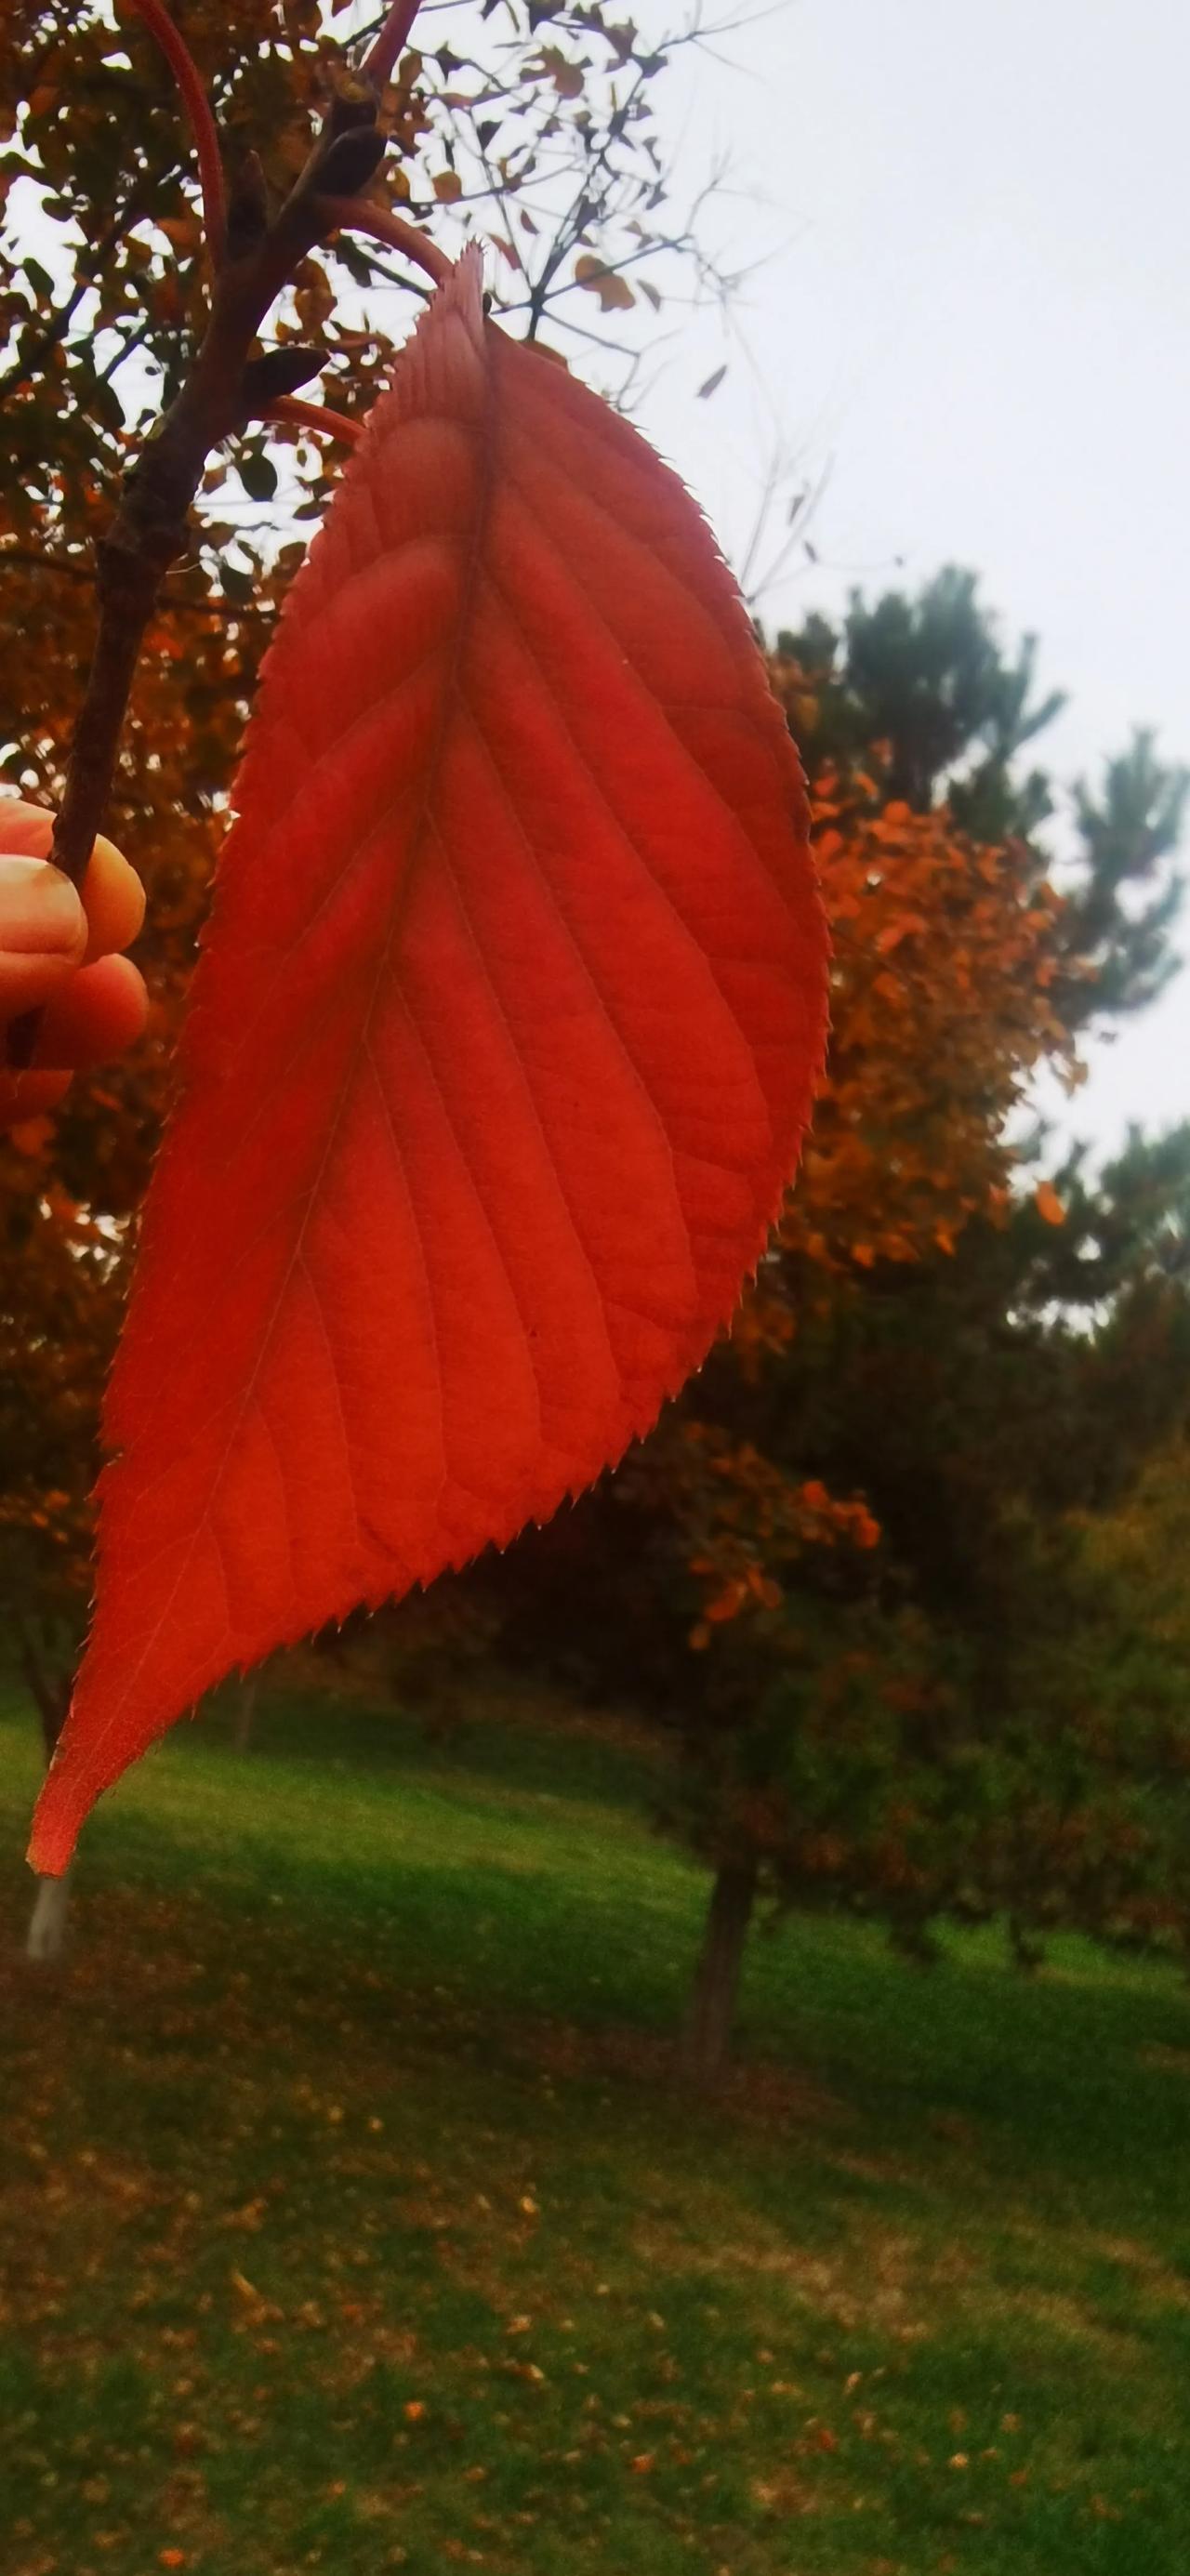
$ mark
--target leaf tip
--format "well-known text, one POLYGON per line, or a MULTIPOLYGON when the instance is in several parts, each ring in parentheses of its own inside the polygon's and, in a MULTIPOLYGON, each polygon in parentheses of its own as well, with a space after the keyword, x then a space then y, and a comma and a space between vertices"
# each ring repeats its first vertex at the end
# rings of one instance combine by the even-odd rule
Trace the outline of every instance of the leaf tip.
POLYGON ((26 1857, 28 1865, 39 1877, 59 1878, 64 1875, 72 1859, 85 1808, 76 1795, 72 1798, 67 1787, 65 1794, 51 1769, 37 1802, 26 1857))

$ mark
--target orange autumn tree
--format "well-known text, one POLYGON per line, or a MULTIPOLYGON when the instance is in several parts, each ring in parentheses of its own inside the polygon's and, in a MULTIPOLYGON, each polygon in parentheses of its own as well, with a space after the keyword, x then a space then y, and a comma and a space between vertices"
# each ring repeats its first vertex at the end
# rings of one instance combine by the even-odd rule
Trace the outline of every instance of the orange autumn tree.
POLYGON ((833 941, 832 1012, 834 1033, 828 1069, 820 1086, 803 1195, 787 1207, 780 1240, 790 1254, 831 1274, 951 1252, 966 1223, 1002 1208, 1015 1163, 1004 1127, 1036 1066, 1045 1058, 1068 1070, 1072 1037, 1052 1008, 1060 898, 1023 858, 1021 844, 982 845, 960 830, 946 807, 916 814, 900 800, 882 801, 879 777, 847 783, 828 771, 814 782, 815 852, 833 941))
MULTIPOLYGON (((709 2079, 723 2063, 746 1926, 759 1893, 789 1904, 845 1903, 878 1913, 919 1954, 937 1912, 985 1912, 1008 1900, 1045 1731, 1023 1724, 1024 1680, 1006 1651, 1015 1630, 1033 1636, 1056 1595, 1053 1550, 1043 1577, 1028 1513, 1083 1499, 1073 1460, 1104 1455, 1107 1388, 1086 1365, 1086 1329, 1055 1323, 1080 1292, 1062 1201, 1085 1248, 1102 1216, 1093 1184, 1061 1194, 1026 1161, 1023 1110, 1039 1067, 1075 1078, 1078 1031, 1097 1014, 1143 1003, 1165 974, 1184 780, 1142 744, 1110 766, 1102 798, 1083 797, 1084 854, 1058 896, 1046 870, 1043 778, 1020 779, 1016 755, 1035 729, 1030 652, 1006 664, 968 576, 944 575, 914 602, 855 603, 850 637, 815 622, 770 665, 811 774, 815 846, 834 947, 831 1046, 798 1188, 731 1333, 681 1405, 605 1494, 528 1550, 506 1576, 510 1643, 591 1688, 643 1700, 685 1751, 662 1819, 712 1865, 711 1909, 686 2040, 690 2071, 709 2079), (1003 1752, 1007 1721, 1023 1725, 1023 1783, 1003 1752), (962 672, 980 680, 958 721, 962 672), (1053 1462, 1066 1454, 1072 1472, 1054 1488, 1053 1462)), ((1064 1904, 1057 1843, 1039 1866, 1036 1899, 1064 1904)), ((1088 1296, 1114 1296, 1134 1257, 1125 1246, 1118 1276, 1097 1265, 1088 1296)))
MULTIPOLYGON (((187 986, 218 832, 216 806, 267 622, 232 610, 220 597, 210 606, 178 602, 155 623, 139 676, 110 825, 150 889, 150 915, 140 949, 151 982, 152 1010, 146 1035, 132 1057, 76 1082, 58 1114, 20 1123, 0 1144, 0 1603, 50 1743, 61 1719, 89 1591, 99 1403, 118 1328, 127 1248, 168 1105, 170 1052, 187 986)), ((12 746, 7 759, 26 796, 52 798, 58 784, 57 760, 77 699, 81 619, 89 588, 68 575, 48 578, 39 564, 6 563, 0 544, 0 578, 11 614, 0 623, 0 722, 12 746)))
MULTIPOLYGON (((773 672, 811 764, 819 871, 834 942, 831 1048, 799 1192, 707 1389, 682 1427, 676 1534, 701 1600, 688 1640, 706 1677, 692 1688, 685 1803, 675 1819, 717 1865, 709 1923, 685 2039, 691 2070, 709 2076, 723 2060, 741 1940, 758 1886, 796 1904, 842 1901, 880 1914, 907 1949, 925 1951, 934 1915, 990 1912, 1118 1931, 1123 1869, 1072 1876, 1063 1831, 1042 1832, 1062 1776, 1081 1780, 1079 1837, 1107 1848, 1136 1837, 1108 1727, 1068 1689, 1040 1690, 1054 1631, 1077 1627, 1086 1603, 1063 1541, 1044 1536, 1049 1446, 1069 1438, 1072 1411, 1109 1421, 1110 1389, 1086 1375, 1084 1325, 1053 1325, 1069 1296, 1062 1196, 1028 1169, 1021 1111, 1040 1065, 1076 1081, 1078 1032, 1100 1012, 1142 1005, 1166 978, 1186 774, 1161 770, 1145 737, 1109 769, 1101 803, 1083 791, 1084 859, 1059 898, 1036 829, 1049 798, 1038 774, 1015 786, 1011 759, 1036 728, 1028 645, 1010 676, 987 657, 997 699, 992 752, 952 785, 896 739, 848 747, 827 679, 817 700, 797 659, 778 654, 773 672), (997 839, 971 828, 981 820, 1016 824, 997 839), (921 806, 890 790, 914 781, 921 806)), ((914 640, 904 603, 882 602, 867 621, 856 603, 849 661, 861 669, 885 618, 895 640, 882 670, 890 698, 914 640)), ((971 586, 945 575, 917 604, 919 635, 935 620, 986 650, 971 586)), ((1136 1884, 1174 1891, 1177 1819, 1163 1839, 1148 1836, 1136 1884)), ((1077 1212, 1087 1237, 1099 1218, 1092 1187, 1077 1212)), ((1164 1183, 1173 1205, 1183 1158, 1171 1155, 1164 1183)))
MULTIPOLYGON (((833 942, 832 1041, 798 1196, 789 1198, 774 1254, 763 1266, 732 1335, 735 1367, 758 1384, 792 1341, 835 1336, 872 1281, 951 1259, 968 1227, 1006 1223, 1015 1162, 1006 1127, 1040 1061, 1070 1062, 1070 1034, 1052 1010, 1059 900, 1018 844, 984 846, 959 830, 946 806, 915 814, 901 798, 882 802, 880 746, 872 746, 871 771, 846 779, 828 768, 815 783, 815 845, 833 942)), ((678 1520, 702 1603, 688 1640, 707 1663, 707 1722, 692 1732, 689 1771, 696 1834, 716 1861, 715 1887, 683 2044, 690 2073, 708 2081, 723 2062, 743 1933, 764 1876, 789 1895, 849 1885, 914 1927, 917 1896, 937 1884, 922 1856, 949 1827, 946 1773, 906 1757, 912 1732, 947 1737, 961 1721, 962 1691, 948 1651, 910 1600, 885 1605, 886 1555, 867 1489, 838 1491, 697 1420, 679 1427, 678 1520), (774 1651, 781 1685, 765 1704, 774 1651)), ((805 700, 803 677, 778 658, 774 685, 805 700)))
MULTIPOLYGON (((1074 1075, 1072 1030, 1056 1015, 1052 996, 1060 965, 1062 902, 1021 840, 986 846, 959 829, 946 805, 919 812, 884 793, 885 746, 873 745, 868 767, 846 775, 830 764, 813 781, 814 848, 832 940, 831 1041, 797 1193, 790 1193, 775 1241, 732 1326, 732 1361, 745 1380, 861 1291, 866 1276, 950 1258, 971 1222, 1007 1223, 1016 1161, 1008 1124, 1042 1061, 1074 1075)), ((794 1484, 754 1449, 695 1421, 679 1435, 695 1466, 679 1480, 693 1541, 689 1568, 707 1588, 695 1643, 730 1616, 778 1609, 781 1572, 811 1550, 873 1551, 880 1533, 864 1496, 830 1495, 818 1477, 794 1484)), ((769 658, 774 691, 812 738, 813 702, 805 674, 784 655, 769 658)), ((1034 1201, 1046 1222, 1062 1221, 1054 1193, 1042 1184, 1034 1201)))

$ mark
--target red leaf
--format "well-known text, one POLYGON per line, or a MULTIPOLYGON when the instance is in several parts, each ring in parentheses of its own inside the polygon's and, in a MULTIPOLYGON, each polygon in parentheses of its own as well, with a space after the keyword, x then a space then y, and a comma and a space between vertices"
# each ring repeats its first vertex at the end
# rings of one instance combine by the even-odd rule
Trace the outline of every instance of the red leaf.
POLYGON ((33 1865, 61 1871, 88 1806, 210 1683, 364 1602, 375 1605, 547 1515, 621 1455, 703 1358, 759 1255, 795 1160, 824 1041, 825 934, 811 873, 800 774, 738 597, 698 511, 633 429, 564 373, 482 320, 479 258, 466 254, 399 361, 286 607, 251 731, 181 1052, 183 1096, 151 1186, 130 1316, 108 1394, 96 1616, 71 1715, 37 1812, 33 1865))

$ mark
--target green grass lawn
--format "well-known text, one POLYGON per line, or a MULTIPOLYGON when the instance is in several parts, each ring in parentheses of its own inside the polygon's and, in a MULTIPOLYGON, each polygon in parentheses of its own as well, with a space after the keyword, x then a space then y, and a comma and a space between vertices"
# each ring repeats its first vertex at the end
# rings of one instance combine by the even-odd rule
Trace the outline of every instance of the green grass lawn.
POLYGON ((494 1708, 450 1751, 430 1749, 408 1723, 354 1706, 340 1715, 294 1693, 265 1707, 256 1748, 236 1755, 219 1711, 140 1766, 88 1829, 68 1967, 32 1973, 14 1956, 30 1893, 19 1859, 36 1772, 33 1724, 12 1706, 0 1724, 4 2015, 0 2388, 1 2576, 268 2576, 481 2566, 505 2576, 934 2576, 1186 2576, 1190 2552, 1190 2001, 1173 1973, 1064 1944, 1032 1985, 1008 1972, 991 1938, 957 1940, 928 1976, 904 1968, 861 1926, 799 1923, 752 1944, 743 2017, 744 2067, 720 2104, 695 2107, 674 2089, 666 2049, 698 1937, 705 1882, 643 1822, 648 1761, 622 1729, 554 1731, 494 1708))

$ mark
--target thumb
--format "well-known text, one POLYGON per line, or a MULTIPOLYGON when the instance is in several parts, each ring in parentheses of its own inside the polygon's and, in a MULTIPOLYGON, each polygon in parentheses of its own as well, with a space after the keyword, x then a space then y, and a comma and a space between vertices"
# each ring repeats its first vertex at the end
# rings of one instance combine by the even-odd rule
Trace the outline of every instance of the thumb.
POLYGON ((45 860, 0 850, 0 1020, 6 1020, 44 1001, 80 963, 87 945, 87 924, 80 896, 66 875, 45 860))

